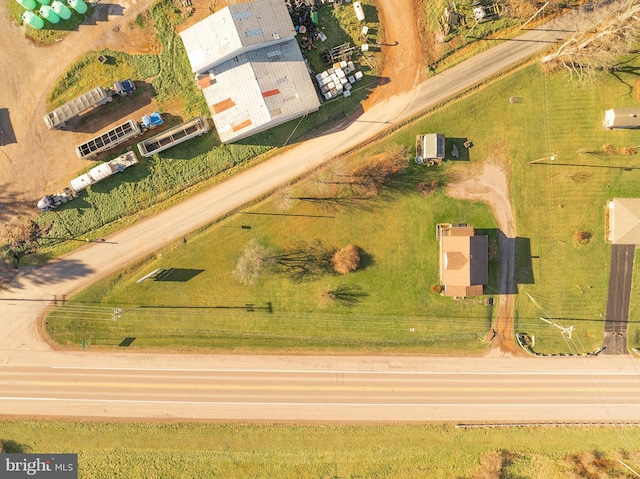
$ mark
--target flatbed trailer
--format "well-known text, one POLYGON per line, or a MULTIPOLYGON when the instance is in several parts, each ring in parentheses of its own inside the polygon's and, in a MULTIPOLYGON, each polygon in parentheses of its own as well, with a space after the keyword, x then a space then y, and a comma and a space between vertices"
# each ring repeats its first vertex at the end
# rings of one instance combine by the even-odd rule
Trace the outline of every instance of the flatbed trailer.
POLYGON ((139 151, 142 156, 148 157, 177 145, 194 137, 199 136, 208 132, 210 128, 207 120, 204 116, 200 116, 186 122, 164 131, 159 134, 140 142, 137 146, 139 151))
POLYGON ((45 123, 49 129, 60 129, 64 127, 67 121, 75 117, 80 115, 89 109, 97 107, 110 102, 113 100, 111 91, 99 86, 94 88, 48 113, 44 117, 45 123))
POLYGON ((112 129, 91 140, 76 147, 76 153, 80 159, 88 159, 96 157, 100 153, 116 147, 129 139, 137 137, 143 132, 139 124, 135 120, 130 120, 112 129))
POLYGON ((82 191, 88 187, 116 173, 124 171, 128 167, 138 164, 138 159, 136 155, 133 151, 129 151, 110 161, 99 165, 93 168, 88 172, 73 179, 69 183, 69 187, 64 188, 61 192, 45 196, 39 201, 37 205, 40 210, 45 211, 54 209, 63 204, 75 198, 82 191))

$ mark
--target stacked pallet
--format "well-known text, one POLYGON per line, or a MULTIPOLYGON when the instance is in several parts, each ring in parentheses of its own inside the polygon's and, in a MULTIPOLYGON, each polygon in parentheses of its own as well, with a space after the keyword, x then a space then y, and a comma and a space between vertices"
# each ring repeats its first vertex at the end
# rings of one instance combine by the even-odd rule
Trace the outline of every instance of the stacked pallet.
POLYGON ((355 64, 351 61, 343 61, 333 64, 333 67, 316 75, 316 79, 321 92, 327 101, 340 95, 347 97, 351 95, 352 85, 357 81, 362 79, 363 75, 361 71, 356 71, 355 64))

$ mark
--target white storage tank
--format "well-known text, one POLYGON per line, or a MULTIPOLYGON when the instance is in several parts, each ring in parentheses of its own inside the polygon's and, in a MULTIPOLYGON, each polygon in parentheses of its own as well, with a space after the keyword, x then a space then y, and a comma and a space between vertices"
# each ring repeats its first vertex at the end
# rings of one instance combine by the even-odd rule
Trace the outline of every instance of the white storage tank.
POLYGON ((53 10, 60 18, 64 20, 68 20, 72 16, 72 12, 68 7, 58 0, 54 0, 51 6, 53 10))
POLYGON ((364 21, 365 17, 362 5, 360 2, 354 2, 353 5, 355 11, 356 17, 359 21, 364 21))
POLYGON ((22 18, 23 22, 38 30, 44 28, 44 20, 35 13, 29 10, 28 10, 23 13, 22 18))

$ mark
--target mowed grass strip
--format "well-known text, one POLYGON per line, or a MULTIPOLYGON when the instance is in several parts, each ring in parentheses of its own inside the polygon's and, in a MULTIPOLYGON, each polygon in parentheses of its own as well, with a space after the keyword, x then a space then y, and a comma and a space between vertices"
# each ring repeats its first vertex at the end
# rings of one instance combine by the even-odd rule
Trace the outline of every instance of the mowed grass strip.
POLYGON ((331 477, 390 478, 427 477, 434 479, 485 477, 563 479, 567 477, 633 477, 617 459, 637 468, 640 434, 637 427, 594 427, 458 429, 451 425, 306 425, 262 425, 222 424, 47 421, 0 421, 0 443, 7 452, 38 453, 78 453, 79 478, 129 478, 150 477, 180 479, 185 478, 308 478, 331 477))

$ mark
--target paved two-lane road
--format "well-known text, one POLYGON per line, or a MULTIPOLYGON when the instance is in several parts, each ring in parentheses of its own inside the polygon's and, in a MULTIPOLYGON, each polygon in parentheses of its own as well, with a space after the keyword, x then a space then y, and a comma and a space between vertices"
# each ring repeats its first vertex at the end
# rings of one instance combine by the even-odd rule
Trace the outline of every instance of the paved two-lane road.
POLYGON ((623 422, 640 420, 640 377, 630 360, 614 362, 582 358, 564 362, 556 358, 535 362, 519 359, 500 364, 490 357, 475 360, 441 359, 337 358, 333 361, 320 358, 272 358, 212 357, 200 358, 199 368, 183 368, 171 361, 137 363, 135 367, 86 364, 81 355, 62 366, 0 366, 0 407, 4 414, 43 414, 57 416, 172 418, 235 420, 401 421, 500 421, 504 422, 563 421, 623 422), (537 371, 529 370, 534 363, 537 371))

